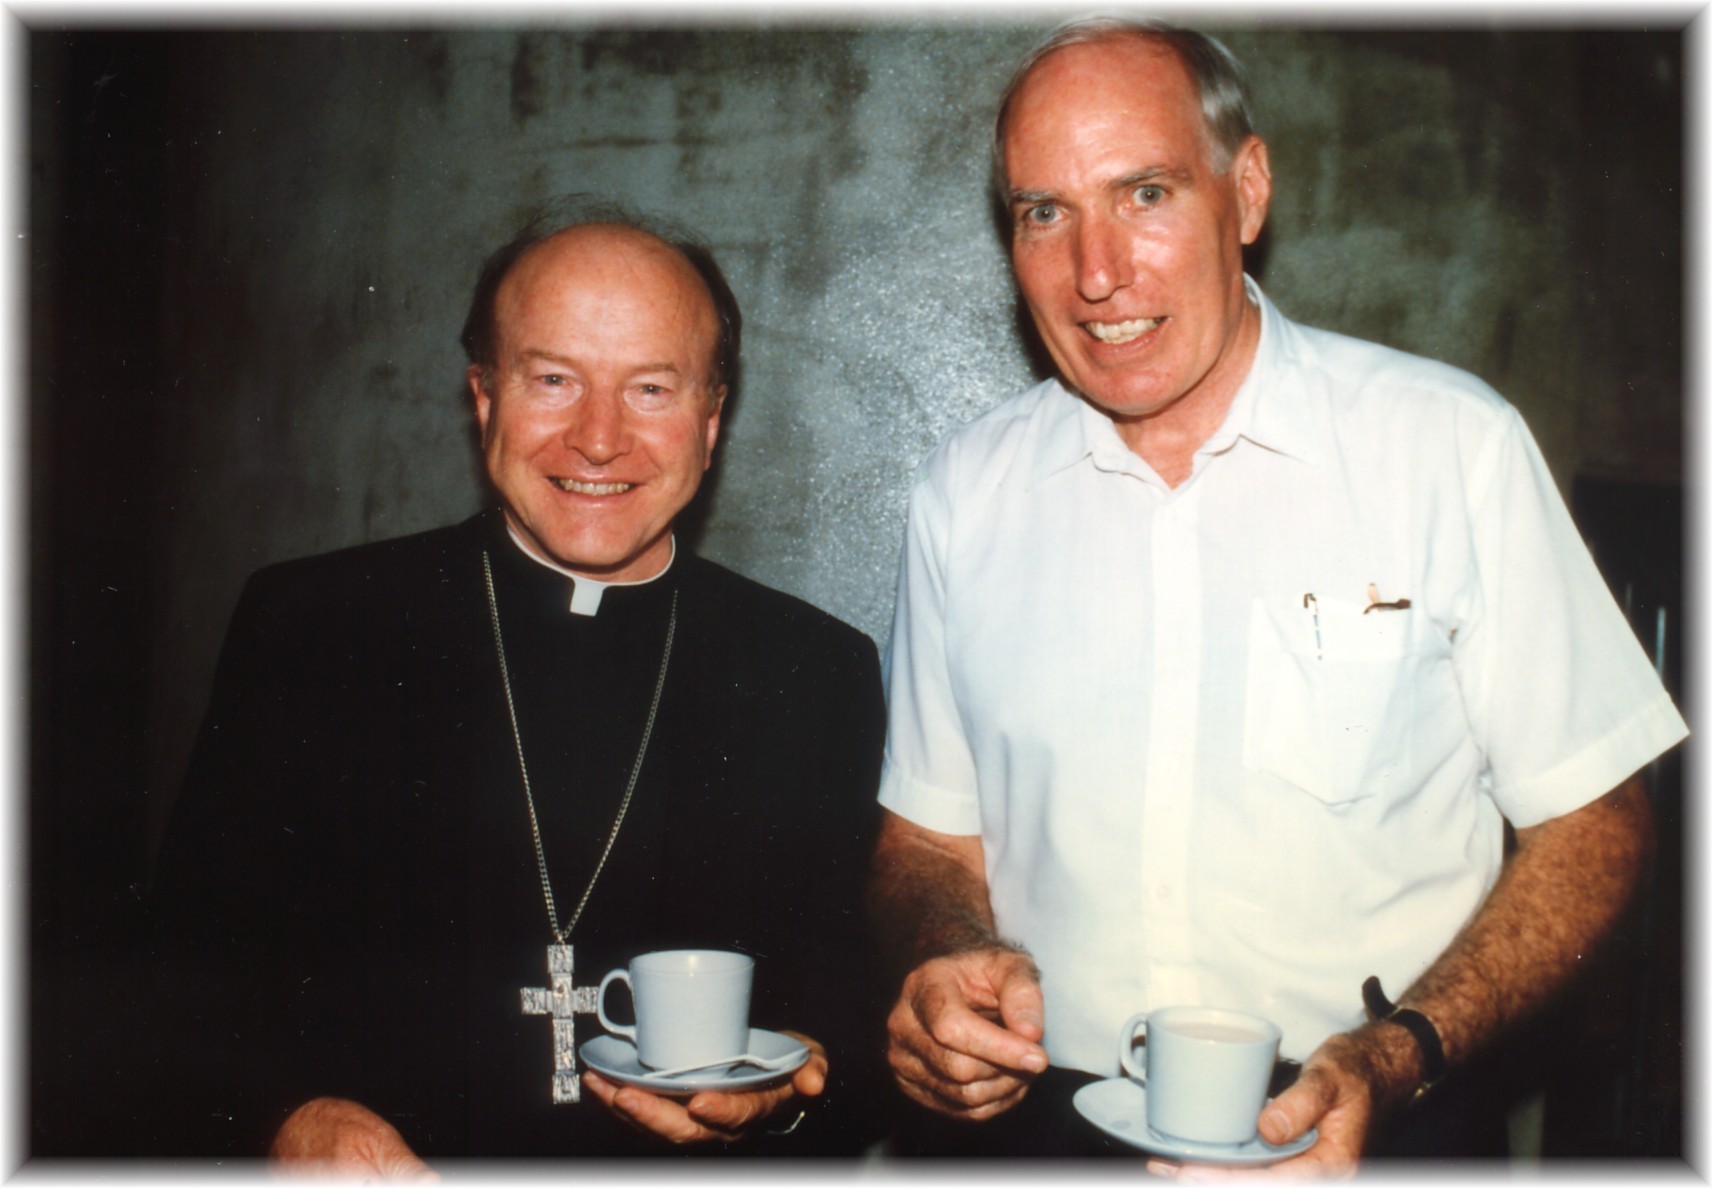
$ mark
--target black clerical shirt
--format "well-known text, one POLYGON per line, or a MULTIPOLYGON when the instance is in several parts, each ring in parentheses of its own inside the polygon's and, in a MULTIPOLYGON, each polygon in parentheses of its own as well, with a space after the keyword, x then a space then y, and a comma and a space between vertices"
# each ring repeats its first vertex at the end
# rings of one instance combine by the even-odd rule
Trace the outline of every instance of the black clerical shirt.
MULTIPOLYGON (((867 980, 858 901, 872 830, 883 717, 875 648, 867 638, 800 601, 759 586, 683 551, 658 581, 608 588, 594 617, 569 614, 569 580, 524 557, 492 512, 460 526, 275 567, 255 575, 239 603, 159 877, 163 990, 183 1004, 164 1083, 198 1102, 195 1127, 162 1122, 163 1149, 258 1154, 284 1114, 310 1095, 345 1095, 382 1113, 425 1158, 669 1153, 611 1118, 590 1095, 577 1105, 551 1104, 551 1020, 521 1013, 520 988, 547 985, 548 919, 482 579, 481 552, 490 557, 522 743, 560 922, 569 923, 604 847, 639 745, 675 595, 678 625, 653 737, 623 824, 571 938, 580 986, 643 951, 683 947, 742 949, 757 958, 752 1025, 811 1033, 831 1050, 833 1083, 796 1135, 738 1145, 735 1151, 854 1154, 879 1134, 875 1106, 885 1098, 882 994, 867 980)), ((577 1017, 578 1046, 601 1032, 593 1016, 577 1017)))

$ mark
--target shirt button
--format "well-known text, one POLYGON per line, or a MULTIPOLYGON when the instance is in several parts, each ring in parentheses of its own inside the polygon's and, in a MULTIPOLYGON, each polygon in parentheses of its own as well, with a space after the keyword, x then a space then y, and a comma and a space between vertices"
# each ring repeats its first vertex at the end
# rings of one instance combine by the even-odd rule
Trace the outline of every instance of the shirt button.
POLYGON ((1169 885, 1161 884, 1156 887, 1156 897, 1162 901, 1167 901, 1171 899, 1172 895, 1172 891, 1169 885))

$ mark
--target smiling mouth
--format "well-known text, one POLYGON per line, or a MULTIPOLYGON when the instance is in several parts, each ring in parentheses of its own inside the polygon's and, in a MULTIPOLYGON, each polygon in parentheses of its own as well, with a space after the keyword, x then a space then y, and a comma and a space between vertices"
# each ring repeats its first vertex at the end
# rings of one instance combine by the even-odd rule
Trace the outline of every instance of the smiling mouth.
POLYGON ((601 496, 621 494, 630 490, 634 484, 622 482, 596 483, 585 482, 563 477, 551 477, 549 481, 564 491, 577 494, 601 496))
POLYGON ((1100 342, 1110 345, 1122 345, 1135 340, 1161 325, 1168 319, 1161 317, 1148 319, 1137 319, 1115 323, 1103 322, 1087 322, 1083 324, 1089 333, 1100 342))

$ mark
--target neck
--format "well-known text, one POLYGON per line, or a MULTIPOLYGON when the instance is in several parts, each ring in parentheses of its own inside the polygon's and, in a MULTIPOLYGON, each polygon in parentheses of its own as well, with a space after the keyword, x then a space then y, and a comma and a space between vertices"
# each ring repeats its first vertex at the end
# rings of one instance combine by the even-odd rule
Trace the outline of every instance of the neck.
POLYGON ((629 587, 645 585, 654 582, 669 571, 675 559, 675 535, 668 537, 664 563, 644 577, 626 579, 621 581, 591 576, 569 569, 543 554, 541 550, 532 546, 527 536, 519 532, 507 516, 506 529, 512 541, 523 555, 540 566, 571 580, 572 592, 568 608, 572 614, 584 616, 598 615, 605 591, 612 586, 629 587))

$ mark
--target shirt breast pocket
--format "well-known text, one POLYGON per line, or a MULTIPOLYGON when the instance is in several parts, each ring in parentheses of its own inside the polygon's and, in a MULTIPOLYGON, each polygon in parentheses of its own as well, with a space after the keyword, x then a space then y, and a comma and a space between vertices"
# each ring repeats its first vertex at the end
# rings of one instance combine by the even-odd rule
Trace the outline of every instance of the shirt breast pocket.
POLYGON ((1256 599, 1251 614, 1243 748, 1244 767, 1280 778, 1329 805, 1342 805, 1383 794, 1408 768, 1413 612, 1407 609, 1378 609, 1364 614, 1364 604, 1320 597, 1315 605, 1256 599))

